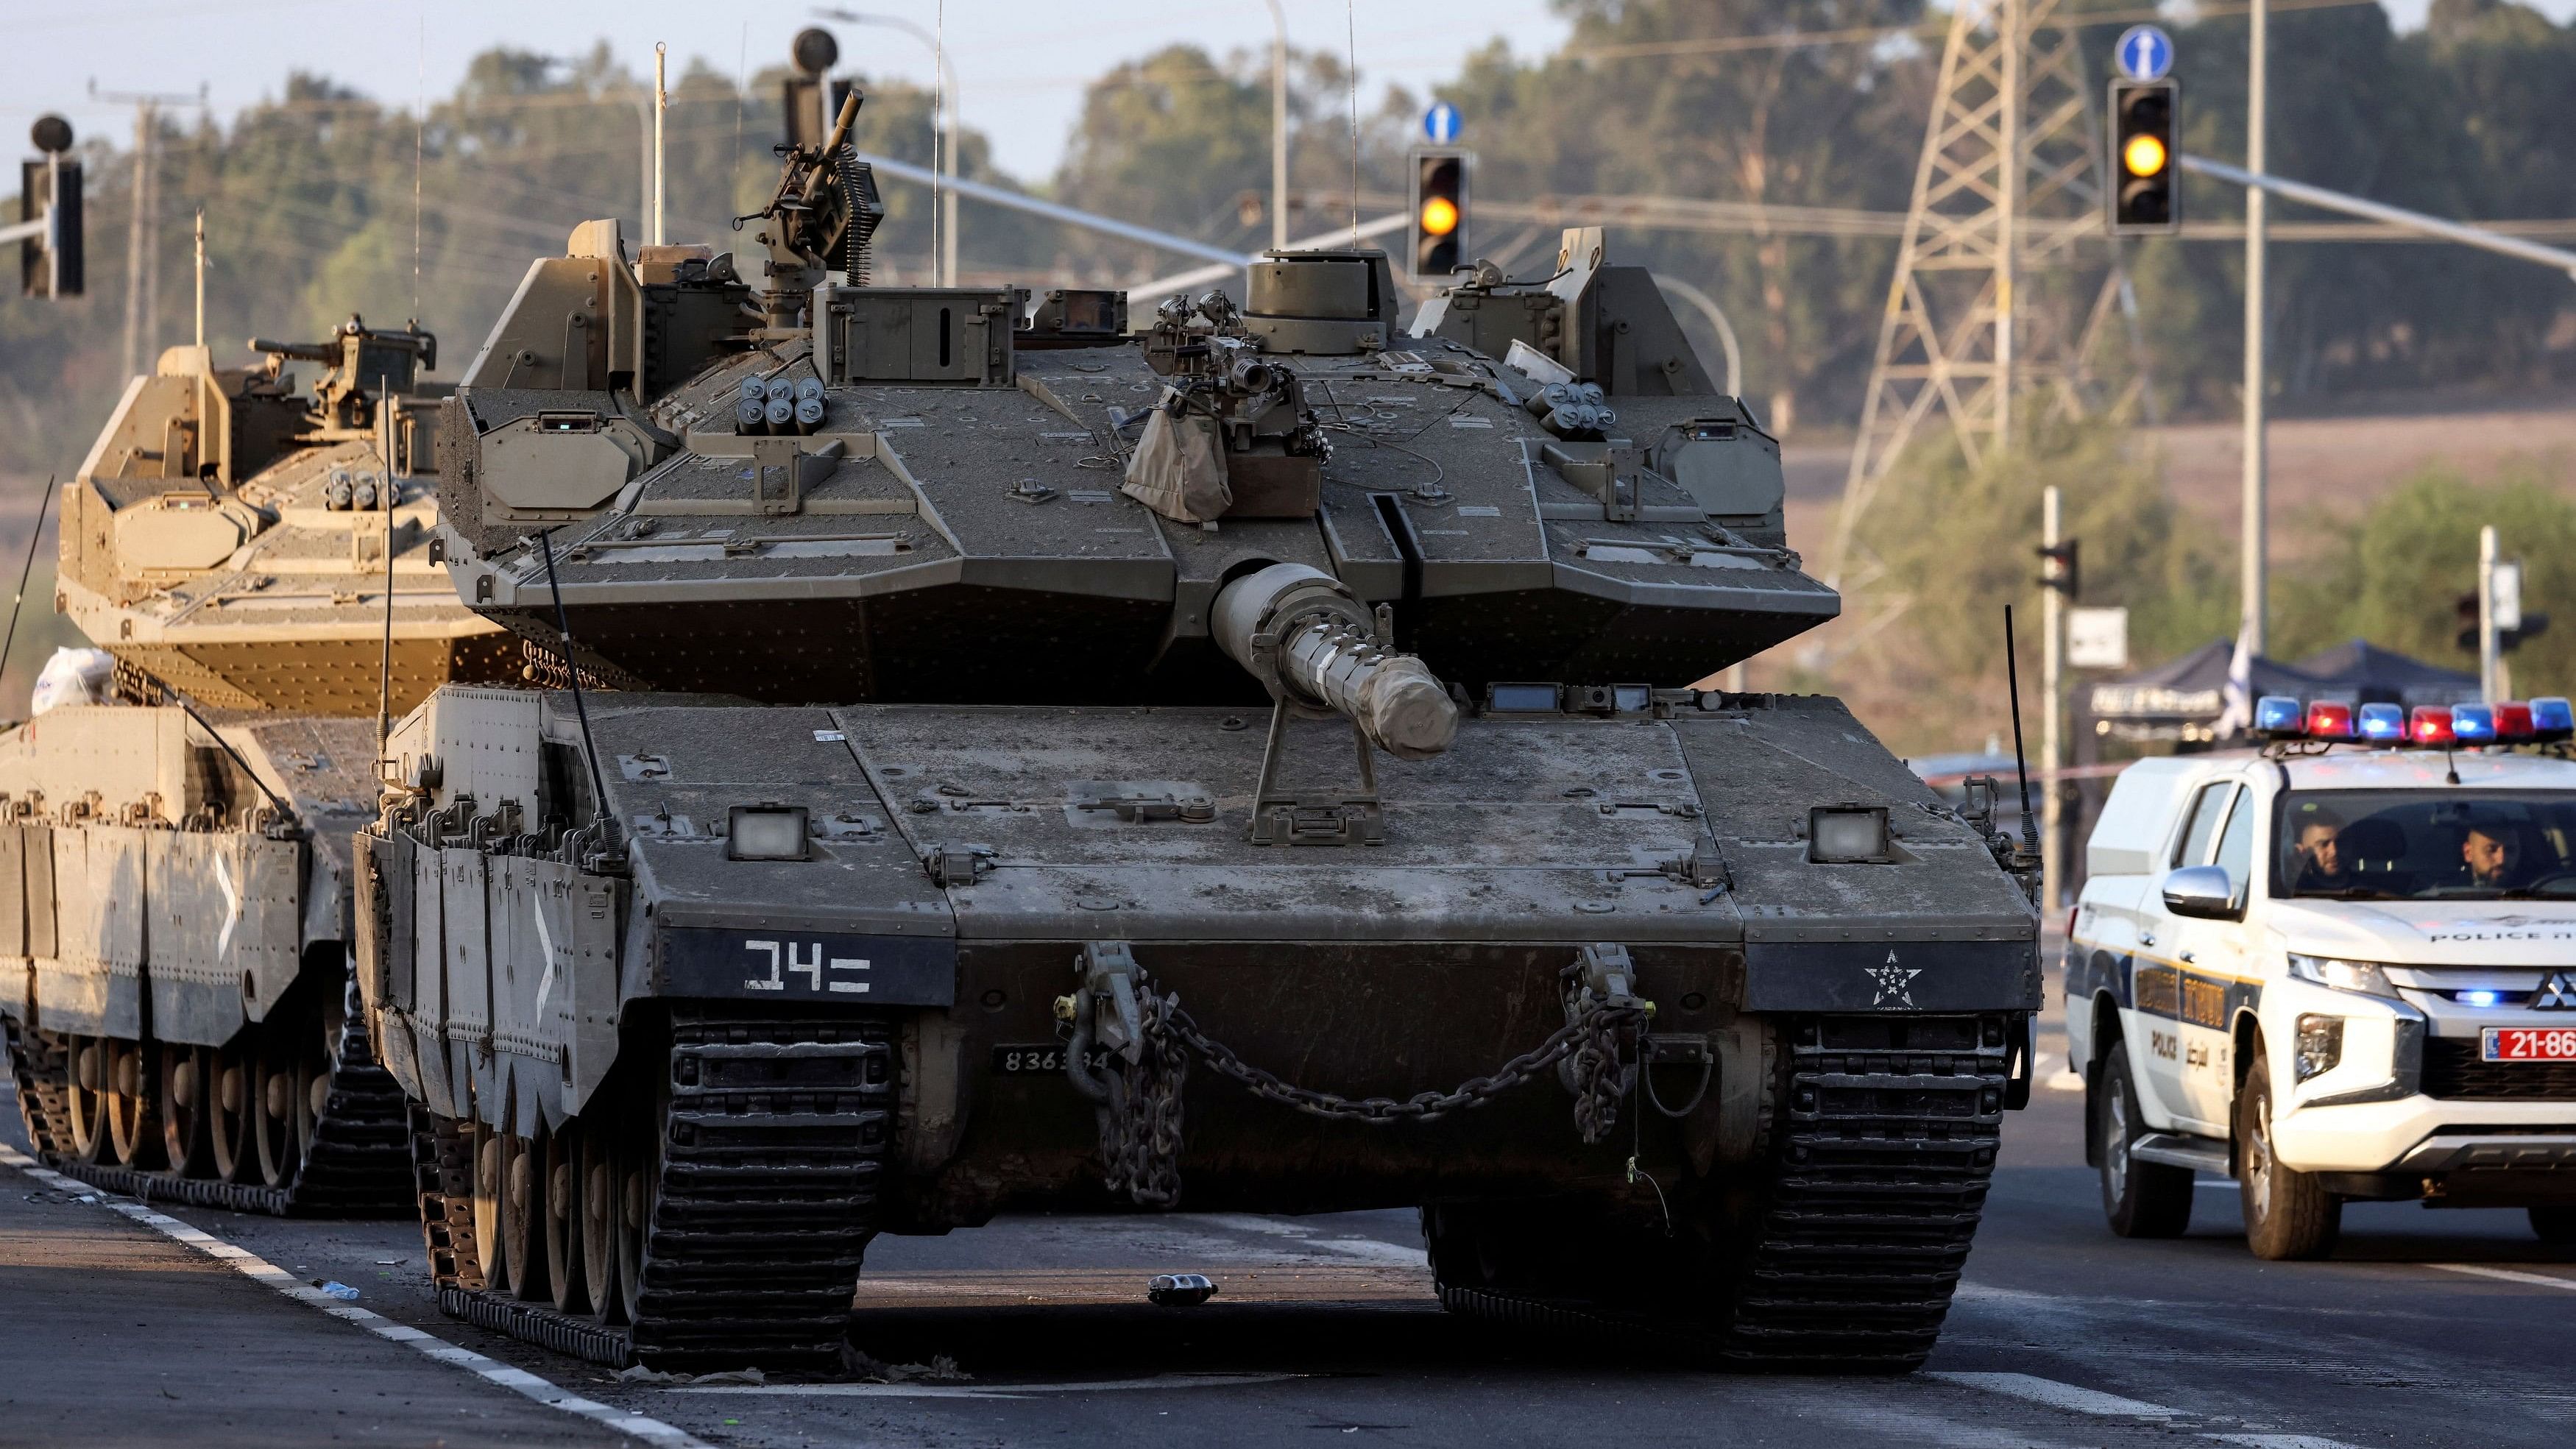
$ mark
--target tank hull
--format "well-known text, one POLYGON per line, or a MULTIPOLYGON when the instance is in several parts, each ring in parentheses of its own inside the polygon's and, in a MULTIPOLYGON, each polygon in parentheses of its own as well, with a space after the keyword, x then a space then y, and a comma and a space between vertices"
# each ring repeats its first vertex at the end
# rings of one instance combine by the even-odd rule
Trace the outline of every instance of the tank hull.
MULTIPOLYGON (((1678 1201, 1711 1206, 1773 1184, 1801 1051, 1855 1053, 1826 1075, 1870 1105, 1925 1097, 1898 1115, 1960 1158, 1980 1195, 2018 1031, 2039 1002, 2034 918, 1987 846, 1830 701, 1672 693, 1630 714, 1474 717, 1446 756, 1376 765, 1384 844, 1258 846, 1246 838, 1265 737, 1257 710, 972 706, 757 707, 590 694, 587 741, 625 841, 620 860, 527 838, 495 850, 485 816, 549 814, 545 793, 587 786, 582 729, 565 695, 444 690, 395 733, 398 758, 436 761, 437 783, 370 832, 359 977, 382 1053, 405 1089, 455 1131, 540 1139, 622 1120, 661 1072, 673 1021, 745 1012, 767 1021, 864 1022, 885 1033, 892 1081, 865 1231, 940 1232, 1009 1211, 1134 1208, 1136 1193, 1104 1171, 1106 1117, 1077 1079, 1119 1069, 1063 1027, 1085 989, 1081 963, 1109 950, 1134 963, 1142 992, 1184 1003, 1194 1031, 1294 1088, 1398 1103, 1487 1077, 1568 1025, 1568 969, 1614 955, 1655 1010, 1614 1132, 1588 1133, 1554 1064, 1426 1112, 1371 1122, 1306 1114, 1203 1061, 1189 1075, 1173 1167, 1187 1207, 1270 1212, 1542 1202, 1634 1227, 1657 1202, 1630 1159, 1678 1201), (1868 864, 1816 865, 1802 836, 1811 807, 1889 808, 1896 854, 1868 864), (744 810, 804 809, 801 859, 736 859, 744 810), (1154 803, 1204 801, 1211 810, 1158 814, 1154 803)), ((1350 728, 1333 721, 1291 726, 1281 768, 1317 798, 1349 796, 1350 728)), ((593 1356, 688 1362, 688 1353, 611 1334, 593 1356)))
POLYGON ((387 1213, 411 1204, 403 1100, 374 1060, 348 1001, 350 833, 372 815, 373 726, 351 720, 256 716, 213 725, 179 707, 65 705, 0 737, 0 786, 11 815, 0 827, 0 999, 29 1136, 52 1164, 97 1183, 142 1196, 271 1212, 387 1213), (262 783, 293 810, 292 823, 268 805, 262 783))

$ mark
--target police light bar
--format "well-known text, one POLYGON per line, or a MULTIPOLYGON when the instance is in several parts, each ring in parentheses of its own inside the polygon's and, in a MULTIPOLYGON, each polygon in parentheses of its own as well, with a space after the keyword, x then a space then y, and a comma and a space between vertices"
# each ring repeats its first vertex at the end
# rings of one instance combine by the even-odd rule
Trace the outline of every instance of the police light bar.
POLYGON ((2485 704, 2459 704, 2450 709, 2450 722, 2454 739, 2460 744, 2483 744, 2493 742, 2498 734, 2494 711, 2485 704))
POLYGON ((2295 738, 2301 733, 2304 714, 2300 700, 2289 696, 2262 696, 2255 702, 2253 727, 2255 731, 2276 738, 2295 738))
POLYGON ((2315 701, 2308 706, 2305 733, 2310 738, 2334 741, 2349 741, 2356 737, 2357 731, 2354 705, 2333 701, 2315 701))
POLYGON ((2357 727, 2362 740, 2372 743, 2395 744, 2404 742, 2407 736, 2406 715, 2401 705, 2387 702, 2364 703, 2357 713, 2357 727))
POLYGON ((2532 736, 2536 741, 2548 742, 2565 741, 2576 735, 2576 710, 2565 697, 2540 697, 2530 701, 2533 730, 2532 736))
POLYGON ((2419 706, 2412 711, 2408 729, 2408 740, 2418 745, 2447 745, 2453 742, 2454 736, 2450 708, 2441 706, 2419 706))
POLYGON ((2504 742, 2518 742, 2530 740, 2533 734, 2532 710, 2528 703, 2507 701, 2493 705, 2496 740, 2504 742))

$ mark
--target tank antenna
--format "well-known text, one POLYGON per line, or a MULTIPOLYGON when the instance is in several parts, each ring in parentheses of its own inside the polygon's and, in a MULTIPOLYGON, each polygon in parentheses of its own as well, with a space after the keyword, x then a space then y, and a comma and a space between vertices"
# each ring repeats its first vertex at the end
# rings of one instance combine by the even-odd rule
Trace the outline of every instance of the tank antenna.
POLYGON ((394 608, 394 507, 398 493, 392 451, 392 410, 388 376, 380 373, 378 403, 379 439, 385 477, 384 559, 385 563, 384 615, 380 669, 379 758, 383 757, 389 744, 390 672, 394 608))
POLYGON ((658 41, 655 46, 653 117, 653 182, 649 236, 652 245, 659 246, 664 243, 664 213, 665 163, 664 128, 667 105, 666 70, 667 43, 658 41))
POLYGON ((51 499, 56 486, 55 477, 50 474, 45 491, 41 497, 39 513, 34 525, 13 604, 7 634, 0 638, 0 675, 4 675, 7 658, 12 649, 21 606, 51 499))
POLYGON ((552 528, 537 531, 559 629, 559 655, 566 671, 566 679, 575 707, 586 759, 594 786, 595 805, 603 828, 603 844, 612 843, 614 828, 597 754, 592 738, 572 647, 567 614, 560 593, 551 541, 552 528))
POLYGON ((196 211, 194 227, 195 345, 202 349, 206 346, 205 309, 205 278, 207 261, 204 208, 200 206, 196 211))
POLYGON ((2016 769, 2019 785, 2023 847, 2032 857, 2038 854, 2036 823, 2032 813, 2019 700, 2012 606, 2008 604, 2004 608, 2004 624, 2010 705, 2012 717, 2016 769))

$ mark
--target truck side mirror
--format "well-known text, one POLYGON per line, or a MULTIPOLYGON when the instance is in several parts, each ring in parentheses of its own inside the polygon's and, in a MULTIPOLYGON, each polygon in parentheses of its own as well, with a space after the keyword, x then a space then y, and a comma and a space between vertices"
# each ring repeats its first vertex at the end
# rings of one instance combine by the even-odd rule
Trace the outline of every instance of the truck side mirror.
POLYGON ((2184 868, 2173 872, 2165 878, 2162 890, 2165 909, 2178 916, 2224 920, 2242 919, 2243 908, 2228 872, 2222 867, 2209 865, 2184 868))

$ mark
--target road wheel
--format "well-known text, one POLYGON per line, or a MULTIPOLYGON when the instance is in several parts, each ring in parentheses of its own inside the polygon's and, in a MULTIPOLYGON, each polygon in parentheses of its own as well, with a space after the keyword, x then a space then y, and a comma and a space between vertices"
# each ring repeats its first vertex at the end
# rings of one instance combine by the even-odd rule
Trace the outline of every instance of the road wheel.
POLYGON ((552 1296, 546 1280, 546 1261, 542 1231, 545 1215, 543 1163, 538 1142, 511 1133, 502 1137, 502 1198, 500 1215, 511 1288, 522 1300, 547 1300, 552 1296))
POLYGON ((211 1054, 208 1127, 215 1177, 226 1182, 253 1182, 259 1173, 255 1141, 261 1087, 256 1053, 247 1035, 211 1054))
POLYGON ((2249 1064, 2246 1080, 2237 1100, 2236 1133, 2244 1221, 2249 1245, 2256 1256, 2269 1261, 2318 1259, 2330 1253, 2339 1234, 2341 1200, 2325 1190, 2314 1175, 2282 1165, 2272 1147, 2272 1094, 2266 1057, 2259 1048, 2249 1064))
POLYGON ((2533 1206, 2527 1210, 2532 1229, 2543 1242, 2558 1245, 2576 1244, 2576 1206, 2564 1205, 2533 1206))
POLYGON ((205 1177, 211 1153, 212 1050, 204 1046, 164 1045, 160 1050, 160 1103, 165 1157, 170 1167, 182 1177, 205 1177))
POLYGON ((143 1043, 121 1041, 110 1044, 106 1106, 112 1159, 117 1165, 146 1170, 160 1167, 161 1129, 155 1100, 158 1072, 151 1050, 143 1043))
POLYGON ((2187 1229, 2193 1205, 2194 1175, 2191 1169, 2136 1160, 2130 1149, 2148 1130, 2144 1121, 2124 1041, 2114 1045, 2104 1066, 2095 1100, 2101 1149, 2100 1182, 2106 1218, 2116 1235, 2133 1238, 2166 1238, 2179 1236, 2187 1229))
POLYGON ((549 1294, 554 1308, 568 1314, 584 1314, 590 1309, 582 1268, 585 1211, 578 1122, 568 1119, 561 1127, 543 1133, 541 1155, 544 1178, 542 1227, 549 1294))
POLYGON ((108 1160, 107 1094, 104 1089, 109 1063, 108 1043, 97 1037, 74 1036, 69 1039, 68 1138, 73 1155, 83 1161, 98 1162, 108 1160))
POLYGON ((478 1118, 470 1128, 473 1153, 472 1204, 478 1266, 488 1290, 506 1293, 510 1286, 510 1271, 501 1219, 506 1162, 504 1137, 478 1118))
POLYGON ((611 1104, 604 1095, 594 1098, 594 1115, 582 1123, 576 1137, 578 1171, 583 1181, 577 1196, 584 1283, 592 1321, 604 1325, 623 1323, 624 1302, 617 1269, 619 1175, 611 1104))

